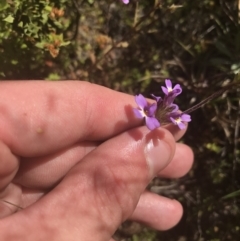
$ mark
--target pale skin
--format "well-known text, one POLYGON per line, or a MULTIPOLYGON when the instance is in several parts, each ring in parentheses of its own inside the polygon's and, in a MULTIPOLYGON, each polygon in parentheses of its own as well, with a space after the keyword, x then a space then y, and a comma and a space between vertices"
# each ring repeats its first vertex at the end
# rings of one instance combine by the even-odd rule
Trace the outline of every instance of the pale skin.
POLYGON ((189 171, 193 162, 193 153, 187 145, 175 142, 181 138, 185 132, 172 125, 150 132, 145 126, 141 126, 142 122, 134 117, 131 107, 137 107, 133 96, 121 93, 96 85, 80 81, 52 82, 37 81, 19 82, 0 82, 0 199, 8 201, 22 207, 22 211, 12 205, 0 201, 0 228, 1 232, 0 241, 39 241, 43 240, 60 241, 90 240, 103 241, 113 240, 112 236, 120 224, 127 219, 138 221, 158 230, 166 230, 177 224, 181 218, 183 210, 180 202, 156 195, 144 189, 155 176, 171 178, 181 177, 189 171))

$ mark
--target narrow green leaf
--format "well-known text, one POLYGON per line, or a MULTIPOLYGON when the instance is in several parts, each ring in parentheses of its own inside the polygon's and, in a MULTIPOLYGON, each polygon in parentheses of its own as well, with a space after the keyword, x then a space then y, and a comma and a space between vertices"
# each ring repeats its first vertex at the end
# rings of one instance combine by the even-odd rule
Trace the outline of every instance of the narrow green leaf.
POLYGON ((233 192, 222 197, 221 199, 223 200, 231 198, 234 198, 240 196, 240 190, 233 192))

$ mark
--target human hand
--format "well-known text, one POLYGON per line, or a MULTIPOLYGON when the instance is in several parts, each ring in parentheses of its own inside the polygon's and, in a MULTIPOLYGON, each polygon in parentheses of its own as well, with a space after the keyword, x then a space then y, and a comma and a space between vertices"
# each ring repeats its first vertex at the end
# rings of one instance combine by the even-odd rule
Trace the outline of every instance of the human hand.
POLYGON ((132 108, 135 104, 134 97, 113 91, 106 88, 84 82, 32 82, 0 82, 0 141, 1 158, 0 167, 0 198, 22 207, 21 211, 14 213, 17 208, 4 202, 0 202, 0 216, 5 217, 0 220, 1 240, 17 241, 64 240, 101 240, 108 241, 119 225, 128 218, 145 223, 154 228, 161 230, 170 228, 178 222, 182 214, 182 206, 176 201, 162 197, 144 190, 152 178, 157 175, 172 178, 183 176, 191 168, 193 156, 191 149, 185 145, 175 143, 184 133, 173 126, 169 126, 168 130, 163 127, 151 132, 145 127, 139 127, 140 123, 133 115, 132 108), (155 147, 151 153, 151 147, 155 147))

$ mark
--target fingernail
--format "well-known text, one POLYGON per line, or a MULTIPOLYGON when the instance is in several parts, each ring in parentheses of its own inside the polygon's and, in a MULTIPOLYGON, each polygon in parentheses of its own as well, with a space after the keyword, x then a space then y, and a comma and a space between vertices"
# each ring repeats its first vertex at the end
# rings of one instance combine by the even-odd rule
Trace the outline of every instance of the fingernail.
POLYGON ((171 155, 171 151, 170 147, 166 142, 161 139, 156 137, 157 138, 152 138, 148 140, 147 141, 145 149, 145 155, 148 165, 149 165, 150 173, 151 176, 154 176, 164 168, 169 162, 170 157, 171 155))

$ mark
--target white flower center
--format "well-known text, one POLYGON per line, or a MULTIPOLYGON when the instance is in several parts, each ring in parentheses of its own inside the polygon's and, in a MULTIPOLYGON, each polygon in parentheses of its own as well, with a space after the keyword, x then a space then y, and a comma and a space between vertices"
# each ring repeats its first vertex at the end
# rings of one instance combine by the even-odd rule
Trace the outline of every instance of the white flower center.
POLYGON ((175 119, 175 122, 178 124, 182 122, 182 119, 179 117, 175 119))

